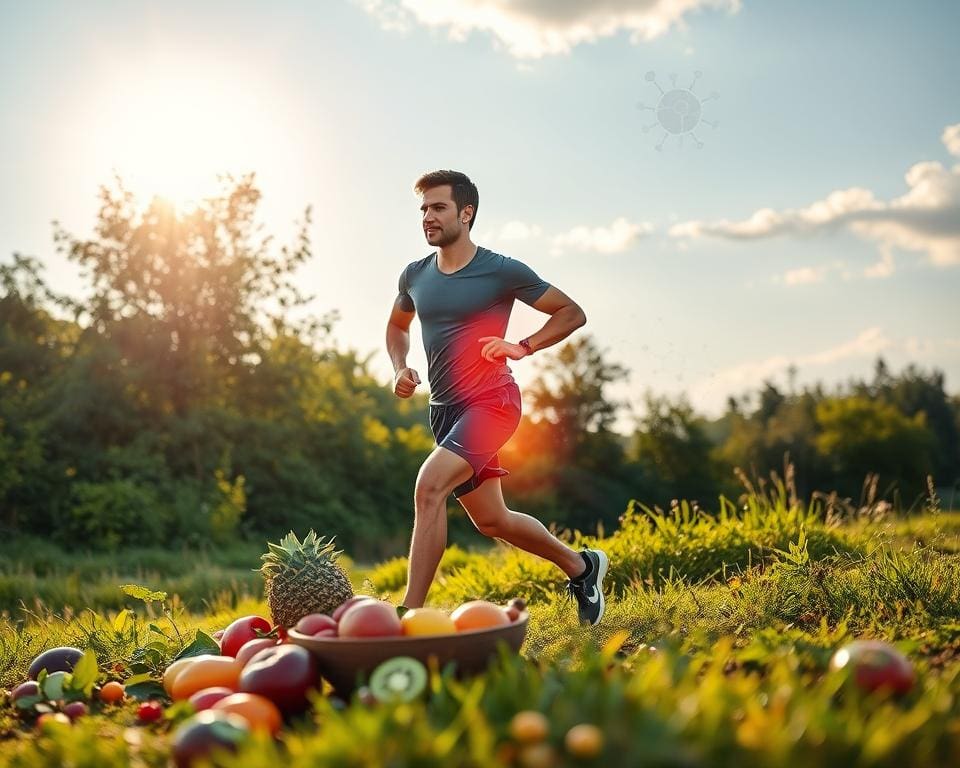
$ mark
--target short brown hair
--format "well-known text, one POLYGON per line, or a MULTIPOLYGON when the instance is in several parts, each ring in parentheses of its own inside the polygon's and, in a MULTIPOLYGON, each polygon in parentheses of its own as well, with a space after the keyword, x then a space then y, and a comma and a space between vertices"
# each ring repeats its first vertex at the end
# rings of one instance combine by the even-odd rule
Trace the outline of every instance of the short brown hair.
POLYGON ((419 195, 430 189, 444 185, 450 185, 452 198, 456 205, 458 215, 467 204, 473 206, 473 213, 467 229, 472 229, 476 219, 479 202, 479 197, 476 185, 463 173, 450 170, 439 170, 424 174, 416 182, 414 186, 414 192, 419 195))

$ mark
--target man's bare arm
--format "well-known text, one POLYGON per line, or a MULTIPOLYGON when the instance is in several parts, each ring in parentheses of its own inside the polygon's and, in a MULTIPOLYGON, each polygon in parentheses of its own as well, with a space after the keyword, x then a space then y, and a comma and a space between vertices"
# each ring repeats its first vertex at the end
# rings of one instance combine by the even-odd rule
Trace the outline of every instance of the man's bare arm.
POLYGON ((532 306, 536 309, 550 315, 543 327, 527 338, 533 351, 551 346, 566 338, 575 330, 586 323, 586 316, 581 307, 568 296, 552 285, 532 306))
MULTIPOLYGON (((531 306, 540 311, 549 314, 549 318, 540 330, 528 337, 531 352, 551 346, 561 341, 586 322, 586 315, 580 306, 556 287, 552 286, 531 306)), ((482 337, 478 341, 483 344, 480 355, 492 362, 501 357, 517 360, 528 354, 519 344, 511 343, 497 337, 482 337)))
POLYGON ((395 372, 394 387, 395 394, 405 398, 410 397, 420 382, 419 376, 415 370, 408 368, 406 361, 406 356, 409 350, 409 327, 416 313, 405 311, 401 306, 401 300, 398 295, 392 308, 386 331, 386 342, 388 354, 395 372))

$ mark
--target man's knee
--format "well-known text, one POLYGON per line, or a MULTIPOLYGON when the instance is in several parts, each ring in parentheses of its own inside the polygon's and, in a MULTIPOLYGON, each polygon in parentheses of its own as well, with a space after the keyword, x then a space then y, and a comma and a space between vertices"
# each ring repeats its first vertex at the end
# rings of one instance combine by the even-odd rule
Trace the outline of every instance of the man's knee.
POLYGON ((428 476, 421 476, 417 481, 415 489, 415 505, 417 510, 433 510, 440 506, 445 500, 450 491, 435 479, 428 476))

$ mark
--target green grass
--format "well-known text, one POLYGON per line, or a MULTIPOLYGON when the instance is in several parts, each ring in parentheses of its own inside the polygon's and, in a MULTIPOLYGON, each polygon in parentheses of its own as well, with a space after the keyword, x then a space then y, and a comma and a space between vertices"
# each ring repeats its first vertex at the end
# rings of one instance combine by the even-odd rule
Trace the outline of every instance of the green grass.
MULTIPOLYGON (((751 496, 739 509, 728 503, 712 516, 681 503, 665 514, 632 504, 615 532, 603 538, 564 533, 570 545, 597 544, 611 555, 609 607, 600 628, 579 627, 574 606, 563 596, 561 573, 551 564, 503 545, 477 552, 449 548, 427 602, 448 609, 467 599, 526 597, 532 615, 522 655, 502 657, 487 674, 464 683, 435 671, 430 695, 410 705, 365 707, 355 700, 341 712, 321 698, 309 714, 289 723, 280 742, 254 738, 229 765, 452 766, 525 765, 602 766, 920 766, 947 765, 960 751, 960 514, 940 512, 912 518, 827 520, 817 505, 789 506, 783 495, 751 496), (918 672, 918 685, 903 698, 861 694, 827 664, 835 649, 856 636, 887 639, 908 655, 918 672), (524 751, 509 735, 510 718, 527 708, 547 714, 551 734, 539 753, 524 751), (593 760, 574 759, 563 747, 566 729, 582 721, 598 724, 604 732, 604 751, 593 760)), ((127 676, 132 656, 152 643, 159 669, 200 629, 209 633, 241 615, 266 612, 259 581, 228 580, 259 563, 260 547, 253 545, 196 557, 181 553, 129 553, 103 575, 97 576, 98 557, 33 548, 2 573, 9 595, 43 595, 0 620, 0 685, 9 688, 21 681, 30 659, 44 648, 67 643, 96 649, 103 678, 127 676), (132 580, 176 595, 163 604, 135 602, 117 587, 132 580), (123 606, 135 610, 133 621, 114 622, 123 606)), ((171 724, 135 727, 134 704, 96 711, 77 725, 42 736, 0 704, 0 766, 127 765, 166 766, 171 724)), ((406 560, 397 558, 374 566, 351 568, 356 589, 396 600, 405 585, 406 560)))

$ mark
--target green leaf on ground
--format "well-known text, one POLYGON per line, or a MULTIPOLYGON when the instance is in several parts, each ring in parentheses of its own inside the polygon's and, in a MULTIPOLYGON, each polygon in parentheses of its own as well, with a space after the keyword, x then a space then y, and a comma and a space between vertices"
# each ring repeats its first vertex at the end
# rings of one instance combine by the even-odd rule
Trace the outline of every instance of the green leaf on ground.
POLYGON ((185 658, 205 654, 220 654, 220 649, 215 639, 205 633, 201 630, 197 630, 195 638, 191 643, 183 648, 177 655, 175 659, 185 658))
POLYGON ((120 585, 123 592, 137 599, 149 602, 152 601, 164 601, 167 597, 167 593, 160 591, 154 591, 144 586, 132 584, 120 585))

